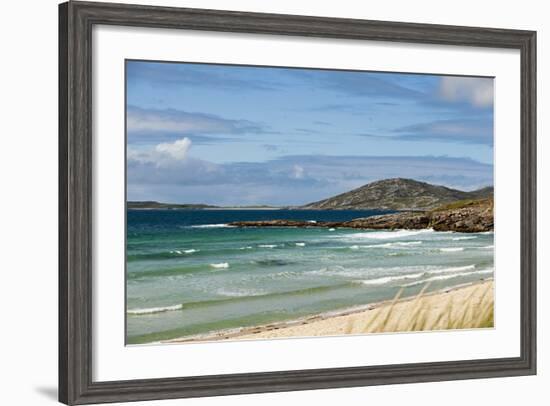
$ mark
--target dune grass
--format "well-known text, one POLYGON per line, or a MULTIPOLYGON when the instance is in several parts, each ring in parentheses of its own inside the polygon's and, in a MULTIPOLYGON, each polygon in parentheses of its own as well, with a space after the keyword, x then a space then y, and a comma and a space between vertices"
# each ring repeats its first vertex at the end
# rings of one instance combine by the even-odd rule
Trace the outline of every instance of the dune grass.
POLYGON ((412 301, 400 302, 399 300, 402 293, 402 289, 398 291, 391 304, 374 310, 374 314, 363 324, 358 320, 352 318, 344 332, 348 334, 420 331, 456 329, 490 328, 494 326, 494 305, 493 284, 489 284, 481 284, 473 289, 465 298, 453 301, 453 295, 449 295, 446 301, 435 303, 434 296, 424 294, 429 285, 426 285, 422 290, 412 301))

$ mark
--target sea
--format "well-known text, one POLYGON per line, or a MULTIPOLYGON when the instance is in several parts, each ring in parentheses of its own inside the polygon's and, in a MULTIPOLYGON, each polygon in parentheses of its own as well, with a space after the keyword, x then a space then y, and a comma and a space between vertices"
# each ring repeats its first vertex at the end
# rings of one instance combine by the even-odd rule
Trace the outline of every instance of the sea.
POLYGON ((163 209, 139 210, 129 209, 127 213, 126 294, 126 341, 128 345, 150 343, 184 337, 202 335, 216 331, 290 320, 321 313, 332 312, 393 298, 402 289, 402 296, 414 295, 428 284, 429 292, 494 276, 494 237, 492 232, 472 233, 437 232, 430 229, 418 230, 362 230, 339 228, 243 228, 228 226, 233 221, 284 219, 316 221, 343 221, 387 213, 388 211, 364 210, 261 210, 246 209, 216 210, 163 209))

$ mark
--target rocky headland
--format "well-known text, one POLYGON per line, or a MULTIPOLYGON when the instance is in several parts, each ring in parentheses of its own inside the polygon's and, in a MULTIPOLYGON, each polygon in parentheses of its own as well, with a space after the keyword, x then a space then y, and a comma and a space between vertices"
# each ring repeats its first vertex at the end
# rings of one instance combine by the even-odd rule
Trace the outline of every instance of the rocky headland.
POLYGON ((463 200, 440 206, 432 210, 420 211, 404 211, 397 213, 360 218, 344 222, 318 222, 290 220, 244 221, 230 223, 231 226, 244 227, 289 227, 312 228, 320 227, 327 228, 383 229, 391 230, 396 229, 420 229, 431 228, 437 231, 449 231, 470 233, 492 231, 494 227, 493 208, 493 198, 472 200, 463 200))

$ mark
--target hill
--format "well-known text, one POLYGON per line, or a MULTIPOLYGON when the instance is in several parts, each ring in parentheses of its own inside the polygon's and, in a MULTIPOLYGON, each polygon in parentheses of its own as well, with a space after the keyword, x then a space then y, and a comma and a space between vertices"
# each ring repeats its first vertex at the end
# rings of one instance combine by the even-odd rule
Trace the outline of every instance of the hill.
POLYGON ((445 204, 463 200, 475 200, 493 197, 493 187, 486 187, 475 191, 467 192, 405 178, 392 178, 373 182, 345 193, 299 207, 303 209, 382 209, 405 210, 429 210, 445 204))

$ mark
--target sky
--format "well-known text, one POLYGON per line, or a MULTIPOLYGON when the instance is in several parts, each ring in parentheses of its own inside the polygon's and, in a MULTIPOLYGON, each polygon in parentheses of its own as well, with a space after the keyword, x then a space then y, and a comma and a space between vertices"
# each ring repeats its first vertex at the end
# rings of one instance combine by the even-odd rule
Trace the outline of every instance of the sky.
POLYGON ((217 205, 299 205, 323 199, 380 179, 404 177, 463 190, 472 190, 493 184, 493 78, 353 71, 138 61, 126 61, 127 195, 129 200, 151 200, 173 203, 203 203, 217 205))

